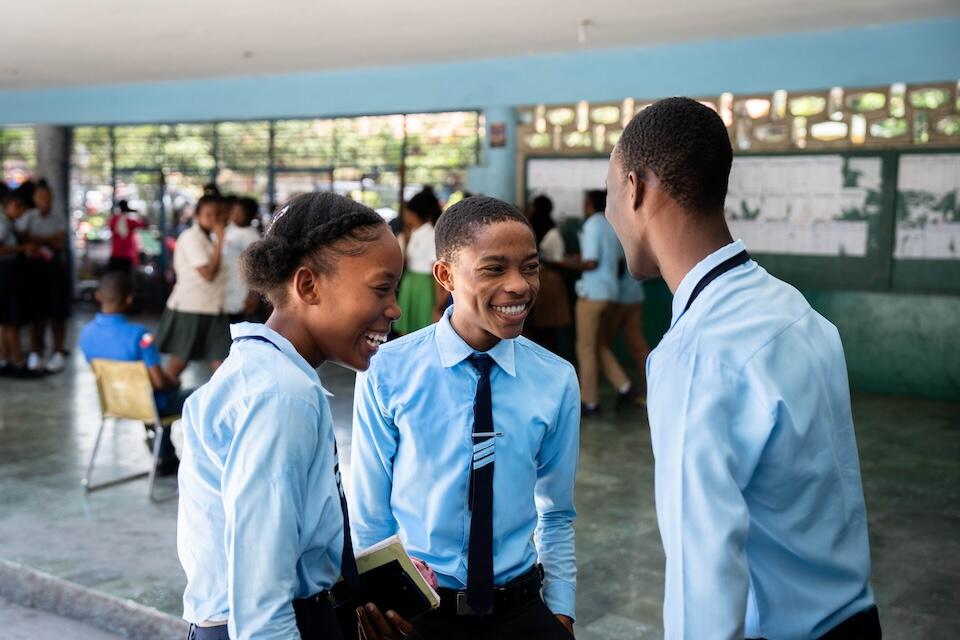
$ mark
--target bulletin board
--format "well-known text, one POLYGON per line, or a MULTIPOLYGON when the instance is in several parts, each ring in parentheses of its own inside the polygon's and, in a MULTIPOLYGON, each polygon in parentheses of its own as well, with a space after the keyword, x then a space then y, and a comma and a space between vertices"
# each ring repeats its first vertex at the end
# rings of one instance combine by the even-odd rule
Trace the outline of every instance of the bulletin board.
MULTIPOLYGON (((725 209, 733 237, 743 239, 752 256, 770 272, 800 288, 886 290, 891 285, 894 191, 897 153, 876 151, 865 153, 738 154, 734 159, 725 209)), ((527 158, 523 185, 528 199, 543 192, 554 200, 558 224, 571 217, 581 217, 584 190, 604 188, 608 157, 527 158)))

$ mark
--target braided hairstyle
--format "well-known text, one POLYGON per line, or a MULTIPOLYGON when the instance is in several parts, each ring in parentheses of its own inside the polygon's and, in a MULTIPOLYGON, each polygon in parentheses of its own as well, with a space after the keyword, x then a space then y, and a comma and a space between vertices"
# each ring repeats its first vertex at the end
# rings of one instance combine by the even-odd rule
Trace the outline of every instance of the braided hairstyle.
POLYGON ((241 270, 247 285, 267 298, 275 307, 284 304, 287 295, 286 284, 301 265, 307 265, 318 274, 329 275, 336 272, 336 257, 361 254, 364 249, 357 244, 375 239, 381 226, 386 224, 381 216, 368 207, 340 195, 328 192, 314 192, 300 195, 292 199, 277 211, 271 225, 263 239, 254 243, 244 251, 240 258, 241 270))

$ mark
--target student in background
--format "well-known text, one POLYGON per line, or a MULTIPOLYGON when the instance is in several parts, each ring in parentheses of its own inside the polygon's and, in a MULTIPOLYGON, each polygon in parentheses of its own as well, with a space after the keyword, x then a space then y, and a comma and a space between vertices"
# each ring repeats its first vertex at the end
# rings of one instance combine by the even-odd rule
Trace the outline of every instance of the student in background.
POLYGON ((540 257, 540 289, 529 319, 529 336, 536 342, 553 352, 558 353, 560 331, 571 324, 571 316, 566 284, 562 271, 558 268, 562 263, 566 253, 564 241, 552 217, 553 203, 550 198, 544 195, 537 195, 529 206, 527 214, 534 232, 540 257))
MULTIPOLYGON (((357 370, 365 370, 399 314, 395 293, 403 262, 396 240, 377 212, 329 191, 299 195, 278 211, 265 237, 244 251, 242 262, 247 285, 270 298, 275 310, 265 324, 240 323, 230 326, 234 344, 224 365, 187 402, 183 416, 184 445, 178 517, 178 554, 187 577, 183 617, 191 624, 190 639, 267 638, 337 640, 342 637, 327 593, 341 574, 350 586, 358 582, 329 402, 316 370, 325 360, 357 370)), ((398 638, 411 632, 410 624, 389 612, 384 616, 371 604, 357 611, 366 639, 398 638)))
POLYGON ((225 289, 224 309, 232 322, 239 322, 252 316, 257 308, 259 297, 255 292, 251 292, 243 280, 240 270, 240 256, 245 249, 261 238, 259 230, 251 225, 259 213, 259 204, 252 198, 234 198, 228 211, 229 223, 225 231, 223 250, 223 263, 227 277, 225 289))
POLYGON ((35 317, 30 301, 31 292, 26 285, 26 259, 37 250, 32 244, 24 242, 17 230, 17 222, 29 208, 22 193, 15 192, 6 194, 0 219, 0 341, 3 345, 4 364, 0 369, 0 374, 12 377, 37 377, 40 373, 28 370, 20 338, 20 327, 32 323, 35 317))
POLYGON ((434 223, 441 213, 440 205, 430 188, 425 188, 406 203, 403 210, 404 220, 404 229, 401 245, 404 250, 405 270, 400 285, 398 301, 402 310, 402 316, 393 329, 402 336, 416 331, 436 321, 446 306, 447 295, 435 281, 432 272, 436 256, 434 223))
POLYGON ((137 229, 147 228, 147 223, 136 215, 137 211, 130 206, 127 200, 119 200, 116 211, 111 217, 109 224, 111 235, 111 254, 107 267, 107 271, 118 271, 131 274, 134 268, 139 262, 139 242, 136 235, 137 229))
MULTIPOLYGON (((105 273, 95 294, 101 310, 91 322, 84 326, 78 340, 79 347, 88 361, 99 359, 126 361, 142 361, 146 365, 154 391, 155 402, 161 418, 179 415, 185 400, 193 390, 181 390, 179 380, 170 377, 160 366, 160 356, 157 350, 153 334, 146 327, 130 322, 126 315, 133 302, 133 289, 130 275, 119 271, 105 273)), ((157 466, 157 473, 161 475, 172 475, 177 472, 179 461, 170 438, 170 429, 164 429, 160 447, 160 455, 157 466)), ((145 425, 147 429, 147 446, 152 454, 155 435, 155 425, 145 425)))
POLYGON ((35 245, 40 249, 31 263, 32 278, 31 289, 35 297, 37 319, 31 327, 31 348, 27 361, 28 368, 35 371, 43 369, 51 373, 61 372, 65 366, 66 350, 65 346, 66 322, 70 314, 71 287, 66 262, 66 245, 68 225, 66 219, 52 212, 52 192, 45 180, 40 180, 35 188, 33 198, 35 207, 24 214, 18 224, 24 240, 35 245), (51 356, 45 361, 45 333, 49 327, 53 339, 51 356))
POLYGON ((223 265, 223 247, 225 232, 225 225, 218 197, 205 195, 198 200, 195 210, 195 223, 177 239, 174 255, 174 268, 177 280, 162 316, 158 330, 158 347, 161 352, 170 356, 165 368, 170 378, 177 379, 191 360, 208 361, 215 370, 227 355, 230 347, 229 321, 224 311, 224 298, 227 275, 223 265))
POLYGON ((870 580, 870 553, 866 513, 843 348, 836 328, 811 308, 801 292, 771 276, 748 255, 742 241, 733 241, 723 212, 733 155, 726 125, 713 110, 690 98, 669 98, 646 108, 631 120, 612 153, 606 181, 610 192, 607 214, 624 246, 629 270, 636 278, 662 277, 673 294, 671 326, 649 359, 648 411, 655 466, 656 511, 666 558, 663 623, 665 639, 820 638, 879 640, 882 634, 870 580))
POLYGON ((644 405, 646 392, 646 362, 651 350, 643 332, 643 307, 645 299, 645 293, 642 282, 633 278, 625 268, 619 280, 619 289, 618 298, 602 329, 604 343, 612 347, 612 342, 617 336, 621 335, 634 362, 640 380, 635 400, 638 405, 644 405))
POLYGON ((605 216, 606 192, 598 190, 587 191, 584 203, 584 221, 580 234, 581 256, 563 261, 563 267, 583 273, 576 285, 577 300, 575 310, 576 332, 576 350, 583 406, 582 415, 591 417, 600 413, 599 394, 599 375, 601 371, 617 393, 616 408, 620 408, 633 398, 634 388, 609 346, 602 339, 601 330, 618 298, 619 271, 622 267, 620 243, 605 216))
POLYGON ((416 619, 413 636, 421 640, 541 640, 569 638, 573 631, 576 580, 573 494, 579 444, 579 396, 575 372, 569 363, 519 335, 537 295, 539 263, 534 235, 527 219, 511 205, 492 198, 474 197, 451 206, 438 221, 436 277, 455 299, 438 323, 384 345, 367 371, 357 376, 354 410, 350 504, 358 550, 398 533, 411 555, 431 564, 440 582, 441 607, 416 619))

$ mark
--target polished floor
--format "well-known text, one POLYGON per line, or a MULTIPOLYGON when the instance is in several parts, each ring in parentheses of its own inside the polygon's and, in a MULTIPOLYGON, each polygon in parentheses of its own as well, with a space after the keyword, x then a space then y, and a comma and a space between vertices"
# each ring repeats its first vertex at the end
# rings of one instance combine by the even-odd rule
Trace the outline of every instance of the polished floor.
MULTIPOLYGON (((79 485, 100 419, 94 380, 82 358, 72 357, 67 372, 36 381, 0 379, 0 556, 178 616, 184 577, 176 556, 176 500, 149 502, 144 480, 87 495, 79 485)), ((886 639, 960 639, 960 403, 857 394, 854 405, 870 526, 876 590, 886 639)), ((663 559, 653 504, 653 464, 648 431, 641 411, 584 422, 577 492, 578 638, 584 640, 660 638, 663 559)), ((148 460, 140 425, 126 424, 107 435, 101 449, 100 476, 146 468, 148 460)), ((338 437, 345 460, 349 458, 349 421, 353 374, 333 366, 324 366, 320 375, 331 392, 338 437)), ((206 375, 200 366, 189 369, 186 380, 199 383, 206 375)), ((172 498, 176 483, 168 478, 159 488, 172 498)))

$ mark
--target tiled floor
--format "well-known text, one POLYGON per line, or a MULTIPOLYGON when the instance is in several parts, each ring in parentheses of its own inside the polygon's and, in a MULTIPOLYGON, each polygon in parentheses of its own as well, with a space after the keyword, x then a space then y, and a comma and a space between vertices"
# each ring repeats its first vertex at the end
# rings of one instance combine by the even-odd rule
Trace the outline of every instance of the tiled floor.
MULTIPOLYGON (((87 495, 79 485, 98 424, 98 403, 92 377, 82 359, 74 357, 65 373, 37 381, 0 380, 0 556, 179 616, 184 577, 176 557, 176 500, 154 503, 147 500, 145 480, 87 495)), ((872 540, 874 579, 886 639, 960 639, 960 403, 857 394, 854 404, 872 540)), ((578 637, 582 640, 660 638, 663 560, 653 503, 653 464, 646 424, 638 411, 622 417, 585 422, 582 427, 582 451, 577 493, 578 637)), ((148 461, 142 427, 126 425, 104 439, 100 474, 145 469, 148 461)), ((349 421, 353 374, 331 365, 320 371, 326 385, 335 395, 332 405, 344 459, 349 459, 349 421)), ((201 381, 205 373, 198 367, 188 371, 188 380, 201 381)), ((166 479, 160 488, 173 492, 176 483, 166 479)))

